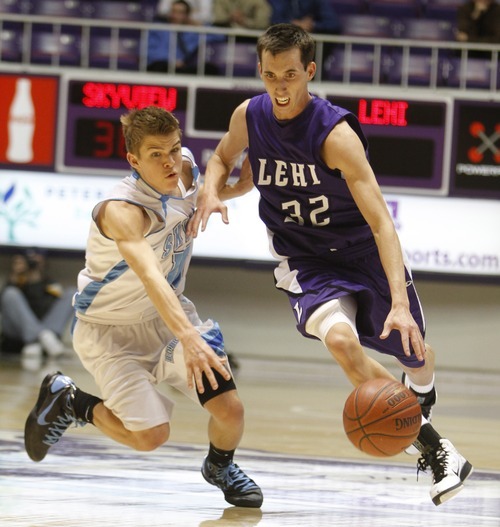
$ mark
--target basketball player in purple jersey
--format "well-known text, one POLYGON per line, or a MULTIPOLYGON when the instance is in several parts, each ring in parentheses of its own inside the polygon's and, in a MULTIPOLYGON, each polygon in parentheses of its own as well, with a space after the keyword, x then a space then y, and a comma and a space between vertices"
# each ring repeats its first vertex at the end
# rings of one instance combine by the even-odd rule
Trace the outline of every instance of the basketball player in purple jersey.
POLYGON ((347 111, 309 93, 308 85, 317 70, 314 62, 315 42, 308 33, 291 24, 279 24, 270 27, 259 39, 257 46, 260 74, 267 92, 244 102, 233 113, 228 131, 217 147, 207 166, 204 191, 188 230, 195 236, 200 226, 204 230, 211 212, 220 212, 224 222, 228 223, 227 210, 221 199, 230 186, 226 182, 241 153, 248 147, 251 171, 243 169, 237 185, 250 189, 252 181, 260 193, 259 213, 267 228, 272 253, 279 261, 275 274, 276 286, 287 293, 300 331, 304 336, 322 341, 354 386, 374 377, 393 378, 387 370, 364 352, 362 345, 395 357, 401 366, 405 383, 417 394, 423 412, 422 427, 413 451, 421 454, 418 464, 419 470, 431 469, 434 478, 430 493, 433 502, 438 505, 458 494, 473 467, 454 447, 450 441, 441 437, 430 424, 431 409, 436 400, 434 384, 434 354, 430 346, 424 343, 425 323, 420 303, 394 226, 375 176, 367 158, 367 143, 356 117, 347 111))

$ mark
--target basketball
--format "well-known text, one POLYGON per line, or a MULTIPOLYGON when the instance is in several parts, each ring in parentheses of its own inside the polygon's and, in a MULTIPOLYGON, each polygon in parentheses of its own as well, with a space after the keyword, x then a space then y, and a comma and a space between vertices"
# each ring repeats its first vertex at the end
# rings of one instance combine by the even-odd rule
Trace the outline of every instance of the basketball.
POLYGON ((343 422, 345 433, 354 446, 363 452, 372 456, 385 457, 393 456, 402 452, 413 443, 418 436, 421 424, 421 408, 414 393, 398 381, 380 378, 367 381, 355 388, 347 399, 343 410, 343 422))

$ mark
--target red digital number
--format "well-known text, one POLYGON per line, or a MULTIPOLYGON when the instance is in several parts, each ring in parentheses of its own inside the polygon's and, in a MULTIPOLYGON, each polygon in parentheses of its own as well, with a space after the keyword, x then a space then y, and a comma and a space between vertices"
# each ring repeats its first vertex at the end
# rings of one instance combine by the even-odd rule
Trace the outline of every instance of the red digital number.
POLYGON ((93 152, 93 156, 101 158, 108 158, 112 156, 114 150, 115 132, 113 124, 110 121, 100 120, 96 122, 96 126, 97 132, 94 139, 96 146, 93 152))
POLYGON ((125 142, 121 130, 119 123, 115 123, 107 120, 97 120, 95 124, 96 128, 96 134, 94 138, 95 147, 92 152, 93 156, 100 158, 110 158, 114 157, 125 158, 126 154, 125 142))

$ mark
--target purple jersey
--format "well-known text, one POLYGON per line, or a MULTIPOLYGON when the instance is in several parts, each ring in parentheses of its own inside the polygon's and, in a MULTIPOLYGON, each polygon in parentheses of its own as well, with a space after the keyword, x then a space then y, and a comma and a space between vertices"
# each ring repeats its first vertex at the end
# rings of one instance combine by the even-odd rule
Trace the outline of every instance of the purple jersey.
POLYGON ((249 141, 249 155, 255 184, 260 193, 259 214, 269 231, 274 252, 280 257, 319 257, 336 252, 364 252, 363 247, 373 249, 373 237, 370 229, 353 199, 340 170, 332 170, 321 159, 321 148, 327 136, 340 120, 345 119, 359 136, 366 149, 367 143, 356 117, 345 109, 333 105, 325 100, 314 96, 302 113, 292 119, 280 122, 274 117, 271 101, 267 93, 250 99, 246 113, 249 141))
MULTIPOLYGON (((413 367, 421 366, 415 355, 405 357, 399 333, 393 332, 385 341, 379 338, 391 306, 391 298, 389 286, 370 227, 363 217, 349 190, 340 170, 332 170, 321 160, 321 148, 328 134, 344 118, 359 137, 366 150, 367 143, 356 117, 345 109, 333 105, 325 100, 314 96, 302 113, 290 120, 280 122, 273 115, 272 103, 268 95, 264 94, 251 99, 247 108, 246 115, 249 138, 249 157, 253 173, 254 182, 260 193, 259 213, 268 230, 272 251, 281 260, 275 271, 276 287, 287 293, 297 322, 297 328, 306 337, 317 338, 306 331, 308 317, 329 300, 352 294, 357 301, 356 325, 362 345, 394 356, 404 364, 413 367)), ((412 314, 424 335, 426 324, 408 266, 406 270, 407 290, 412 314)))

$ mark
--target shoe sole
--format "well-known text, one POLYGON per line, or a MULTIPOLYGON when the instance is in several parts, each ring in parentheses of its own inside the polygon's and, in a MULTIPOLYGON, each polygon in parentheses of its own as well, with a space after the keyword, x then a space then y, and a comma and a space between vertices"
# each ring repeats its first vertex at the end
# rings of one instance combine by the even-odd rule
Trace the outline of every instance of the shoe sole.
POLYGON ((474 470, 472 465, 467 461, 466 461, 459 475, 461 482, 455 486, 448 489, 443 493, 434 497, 432 500, 435 505, 438 506, 443 503, 451 499, 457 495, 464 487, 464 483, 468 477, 472 474, 474 470))
POLYGON ((32 424, 36 424, 36 415, 33 411, 29 415, 25 425, 25 432, 24 437, 25 449, 28 455, 32 461, 38 462, 42 461, 45 457, 47 452, 36 452, 35 445, 31 445, 30 437, 32 435, 29 430, 32 424))
POLYGON ((444 492, 440 494, 435 496, 432 500, 434 505, 438 506, 454 497, 462 490, 464 486, 462 482, 461 482, 455 486, 448 489, 444 492))
MULTIPOLYGON (((263 500, 261 496, 260 498, 260 495, 258 500, 252 499, 251 501, 240 498, 234 499, 230 497, 225 496, 225 500, 232 505, 240 507, 251 508, 259 508, 262 506, 263 500)), ((258 496, 256 493, 256 497, 258 496)))

